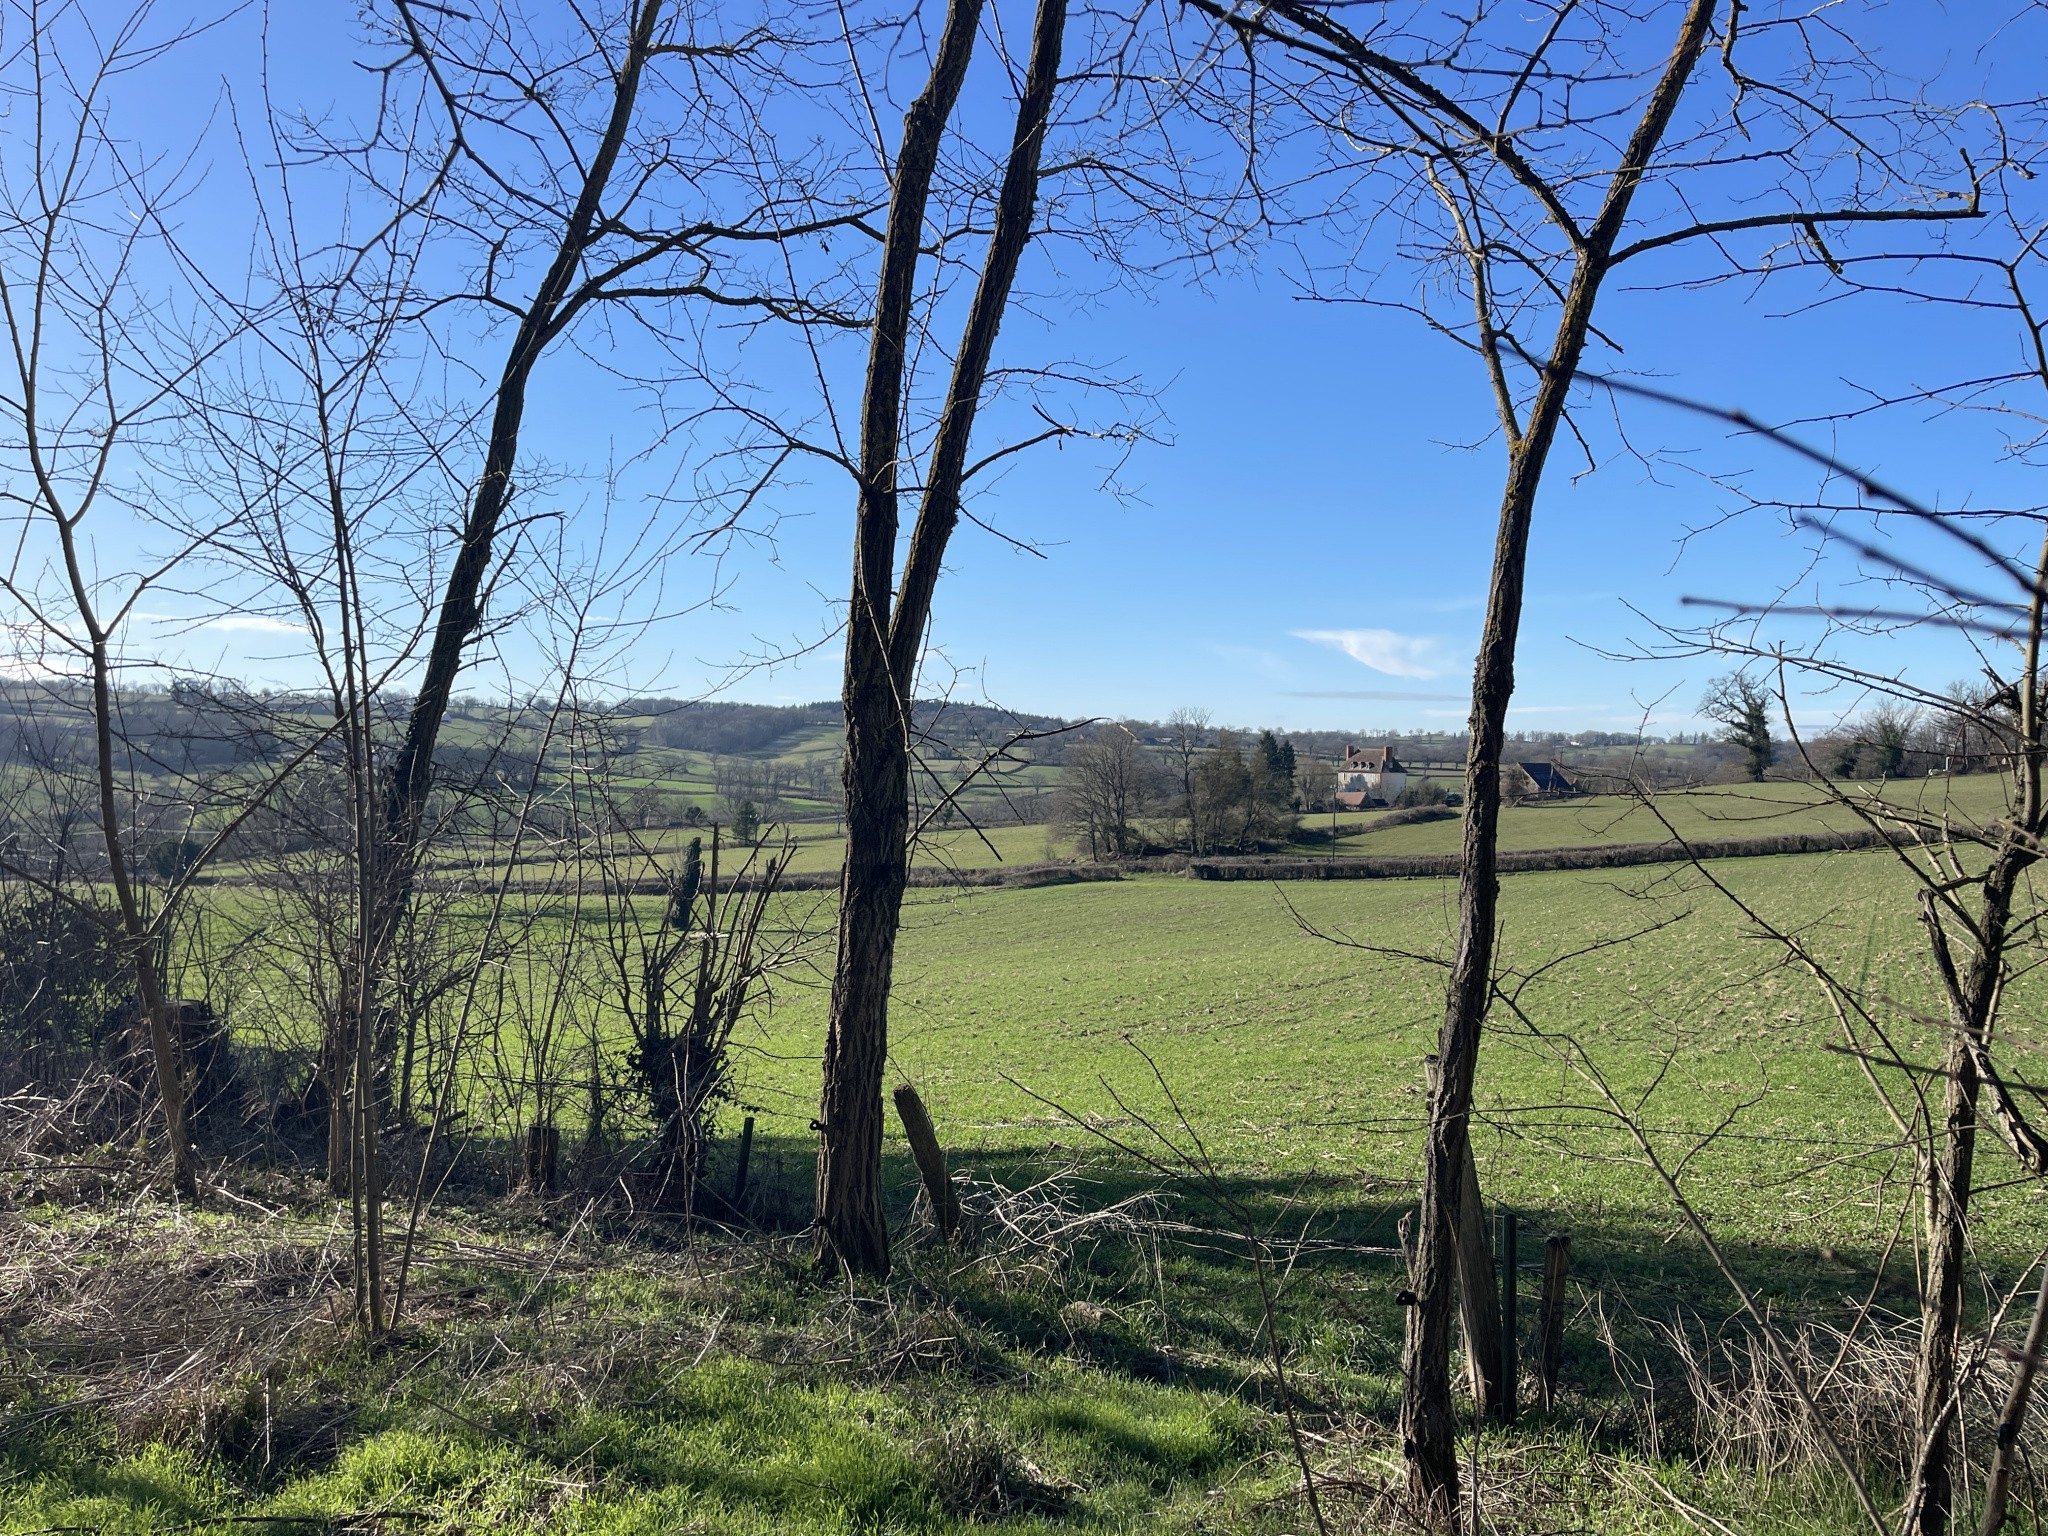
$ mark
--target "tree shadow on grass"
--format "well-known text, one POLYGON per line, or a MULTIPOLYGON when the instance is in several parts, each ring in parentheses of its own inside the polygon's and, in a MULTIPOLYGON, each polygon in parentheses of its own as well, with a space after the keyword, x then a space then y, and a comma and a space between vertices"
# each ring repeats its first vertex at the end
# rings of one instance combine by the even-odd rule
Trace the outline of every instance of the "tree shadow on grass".
MULTIPOLYGON (((1054 1157, 1038 1146, 976 1150, 955 1160, 955 1174, 1017 1190, 1060 1178, 1081 1208, 1105 1209, 1134 1198, 1148 1199, 1152 1219, 1081 1244, 1060 1287, 1005 1286, 978 1272, 973 1248, 948 1249, 911 1221, 919 1177, 907 1154, 885 1155, 885 1180, 901 1264, 1007 1350, 1061 1358, 1132 1380, 1177 1383, 1273 1402, 1261 1357, 1264 1310, 1250 1255, 1259 1244, 1274 1283, 1276 1327, 1290 1354, 1302 1359, 1296 1391, 1316 1410, 1368 1400, 1391 1412, 1404 1332, 1402 1226, 1415 1208, 1414 1193, 1328 1173, 1301 1178, 1225 1173, 1214 1179, 1169 1179, 1136 1159, 1108 1150, 1054 1157)), ((1683 1376, 1666 1330, 1677 1323, 1711 1335, 1748 1326, 1736 1296, 1702 1244, 1669 1213, 1566 1212, 1519 1206, 1518 1309, 1525 1401, 1534 1399, 1532 1368, 1545 1238, 1559 1232, 1572 1238, 1561 1421, 1607 1434, 1621 1409, 1683 1376)), ((1721 1245, 1746 1286, 1779 1327, 1846 1326, 1860 1314, 1886 1321, 1917 1316, 1916 1280, 1909 1252, 1723 1236, 1721 1245)), ((2032 1256, 2015 1253, 1994 1266, 1994 1278, 2015 1284, 2032 1256)), ((801 1209, 806 1191, 777 1196, 784 1209, 801 1209)), ((801 1166, 802 1142, 783 1162, 801 1166)))

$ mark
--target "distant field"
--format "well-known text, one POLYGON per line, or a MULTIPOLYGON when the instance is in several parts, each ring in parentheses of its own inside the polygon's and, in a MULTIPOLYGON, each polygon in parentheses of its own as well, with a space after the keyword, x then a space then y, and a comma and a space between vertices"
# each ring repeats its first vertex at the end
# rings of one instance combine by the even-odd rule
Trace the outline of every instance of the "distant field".
MULTIPOLYGON (((1515 850, 1604 844, 1666 841, 1673 830, 1686 839, 1723 839, 1858 829, 1866 825, 1853 811, 1831 804, 1816 787, 1796 782, 1771 782, 1667 792, 1654 797, 1654 812, 1629 796, 1602 796, 1505 807, 1501 819, 1501 847, 1515 850)), ((2009 784, 2000 774, 1904 780, 1863 787, 1891 803, 1970 822, 1987 821, 2002 813, 2009 784)), ((1454 853, 1459 848, 1460 822, 1456 819, 1366 830, 1338 841, 1338 854, 1454 853)))
MULTIPOLYGON (((1626 795, 1509 805, 1501 814, 1501 847, 1516 851, 1623 843, 1662 843, 1673 833, 1694 841, 1861 830, 1866 824, 1855 812, 1830 802, 1812 786, 1796 781, 1758 785, 1725 785, 1658 794, 1649 807, 1626 795)), ((1283 851, 1301 857, 1453 854, 1460 848, 1461 822, 1455 812, 1439 820, 1386 824, 1400 813, 1380 812, 1337 817, 1335 845, 1328 840, 1331 817, 1304 814, 1301 827, 1319 840, 1296 842, 1283 851)), ((981 869, 1074 860, 1076 852, 1042 823, 990 825, 977 832, 958 822, 949 829, 934 829, 922 838, 914 859, 919 866, 981 869)), ((2000 775, 1899 781, 1864 788, 1892 804, 1969 823, 1987 822, 2002 814, 2008 785, 2000 775)), ((825 873, 839 868, 845 844, 834 822, 797 820, 771 829, 771 840, 788 833, 797 847, 790 868, 799 873, 825 873)), ((708 829, 660 825, 632 835, 652 859, 635 877, 648 878, 681 855, 692 837, 709 838, 708 829)), ((551 860, 544 841, 535 839, 520 871, 530 881, 573 872, 551 860)), ((218 872, 231 877, 255 872, 224 864, 218 872)))

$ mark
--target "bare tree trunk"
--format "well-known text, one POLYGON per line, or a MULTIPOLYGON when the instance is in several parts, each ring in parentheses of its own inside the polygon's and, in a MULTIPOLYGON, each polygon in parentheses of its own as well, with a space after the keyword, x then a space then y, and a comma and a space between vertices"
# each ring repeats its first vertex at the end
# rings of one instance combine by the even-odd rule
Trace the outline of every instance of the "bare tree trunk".
POLYGON ((1476 661, 1470 718, 1459 898, 1459 927, 1439 1044, 1441 1087, 1431 1101, 1413 1288, 1416 1298, 1408 1317, 1401 1424, 1412 1498, 1425 1518, 1448 1524, 1458 1506, 1455 1425, 1450 1396, 1450 1301, 1456 1266, 1455 1224, 1467 1155, 1472 1089, 1491 988, 1498 899, 1497 855, 1501 757, 1510 702, 1532 513, 1550 450, 1591 329, 1595 304, 1635 193, 1710 36, 1712 0, 1692 0, 1667 63, 1624 152, 1574 270, 1548 361, 1524 430, 1517 434, 1508 418, 1510 464, 1501 507, 1486 619, 1476 661))
POLYGON ((834 978, 823 1068, 816 1198, 820 1254, 864 1273, 886 1273, 890 1263, 879 1176, 883 1124, 881 1092, 887 1045, 887 1010, 902 895, 907 881, 909 787, 908 710, 888 658, 896 541, 899 519, 900 428, 909 333, 926 209, 947 121, 965 82, 982 0, 952 0, 926 88, 906 113, 887 225, 863 407, 859 505, 843 690, 846 743, 842 772, 846 833, 834 978))
MULTIPOLYGON (((1495 1277, 1492 1245, 1474 1155, 1468 1134, 1461 1180, 1456 1239, 1460 1320, 1465 1340, 1470 1385, 1480 1414, 1492 1413, 1501 1401, 1501 1307, 1495 1277)), ((1440 1070, 1436 1057, 1428 1060, 1428 1086, 1433 1099, 1439 1090, 1440 1070)))
POLYGON ((107 637, 92 604, 72 528, 66 526, 60 532, 61 547, 78 612, 91 637, 91 679, 94 705, 95 765, 103 846, 148 1030, 176 1193, 187 1199, 197 1198, 196 1166, 188 1128, 185 1069, 179 1036, 157 964, 155 936, 141 906, 124 849, 116 772, 110 658, 107 637))
POLYGON ((849 635, 846 698, 846 846, 840 892, 837 952, 823 1070, 816 1195, 821 1253, 864 1273, 885 1273, 889 1266, 888 1238, 881 1205, 880 1165, 883 1130, 881 1089, 887 1049, 887 1009, 902 896, 907 879, 908 761, 901 714, 883 666, 877 678, 874 658, 854 658, 857 642, 849 635))
MULTIPOLYGON (((1975 950, 1968 973, 1959 976, 1950 960, 1946 936, 1933 902, 1923 904, 1923 916, 1949 999, 1943 1118, 1927 1169, 1924 1208, 1927 1259, 1914 1387, 1915 1422, 1920 1443, 1901 1527, 1902 1536, 1945 1536, 1954 1511, 1953 1446, 1960 1404, 1958 1374, 1966 1300, 1970 1208, 1982 1086, 1982 1053, 2003 971, 2012 896, 2021 873, 2036 857, 2029 849, 2009 841, 1988 874, 1976 923, 1975 950)), ((2022 805, 2022 827, 2036 824, 2022 805)))
POLYGON ((909 856, 910 710, 938 572, 958 514, 968 446, 996 335, 1032 225, 1040 156, 1057 80, 1066 0, 1040 0, 1026 81, 984 265, 952 375, 900 588, 892 603, 907 348, 926 209, 946 123, 966 79, 982 0, 952 0, 928 82, 906 114, 885 238, 862 417, 859 504, 843 695, 847 734, 843 775, 846 843, 832 1000, 823 1068, 816 1195, 820 1259, 873 1275, 887 1272, 890 1250, 881 1205, 882 1086, 887 1049, 887 1008, 909 856))

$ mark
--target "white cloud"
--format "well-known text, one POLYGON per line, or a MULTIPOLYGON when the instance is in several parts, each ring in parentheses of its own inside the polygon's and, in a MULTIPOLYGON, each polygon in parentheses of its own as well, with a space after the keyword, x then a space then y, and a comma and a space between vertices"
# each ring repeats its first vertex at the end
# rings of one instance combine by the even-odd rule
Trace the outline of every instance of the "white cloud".
POLYGON ((190 630, 210 630, 229 633, 286 634, 300 635, 308 632, 304 624, 259 613, 230 613, 208 618, 200 616, 158 612, 137 611, 130 616, 134 620, 155 625, 170 625, 183 626, 190 630))
POLYGON ((261 614, 235 613, 205 621, 200 628, 231 632, 249 632, 267 634, 303 634, 307 632, 304 625, 261 614))
POLYGON ((1440 675, 1447 661, 1441 643, 1430 637, 1403 635, 1388 629, 1358 629, 1293 631, 1294 637, 1340 650, 1368 668, 1394 676, 1418 679, 1431 679, 1440 675))

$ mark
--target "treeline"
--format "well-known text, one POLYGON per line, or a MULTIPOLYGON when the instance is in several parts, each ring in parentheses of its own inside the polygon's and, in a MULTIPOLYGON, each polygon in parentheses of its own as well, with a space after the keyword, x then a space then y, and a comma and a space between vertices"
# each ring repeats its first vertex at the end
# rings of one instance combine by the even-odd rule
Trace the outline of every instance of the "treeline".
MULTIPOLYGON (((1226 729, 1211 732, 1191 714, 1147 739, 1147 727, 1120 724, 1098 727, 1069 743, 1062 757, 1059 786, 1051 801, 1052 831, 1094 862, 1173 852, 1192 855, 1253 852, 1292 842, 1303 811, 1327 808, 1337 785, 1334 765, 1298 752, 1296 742, 1265 729, 1253 734, 1226 729)), ((1402 802, 1413 803, 1432 792, 1419 784, 1402 802)))

